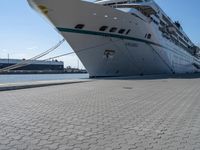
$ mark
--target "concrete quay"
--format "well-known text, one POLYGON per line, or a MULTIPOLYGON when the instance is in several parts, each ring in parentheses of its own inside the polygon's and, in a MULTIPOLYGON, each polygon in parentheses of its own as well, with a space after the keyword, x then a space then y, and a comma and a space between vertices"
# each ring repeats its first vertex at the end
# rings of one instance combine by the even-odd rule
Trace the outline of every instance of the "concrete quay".
POLYGON ((8 149, 43 150, 116 150, 187 150, 200 150, 200 78, 196 77, 175 77, 163 78, 155 79, 151 78, 115 79, 105 79, 91 80, 91 82, 78 83, 34 88, 0 92, 0 150, 8 149))

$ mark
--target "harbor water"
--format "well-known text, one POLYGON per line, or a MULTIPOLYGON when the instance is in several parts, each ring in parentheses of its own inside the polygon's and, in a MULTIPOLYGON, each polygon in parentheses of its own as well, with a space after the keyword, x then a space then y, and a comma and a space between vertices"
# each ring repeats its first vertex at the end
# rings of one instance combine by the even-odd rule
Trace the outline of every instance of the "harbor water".
POLYGON ((16 83, 21 82, 38 81, 44 81, 55 80, 59 80, 76 79, 87 79, 89 78, 89 74, 27 74, 23 75, 19 74, 21 75, 0 75, 0 84, 3 83, 16 83))

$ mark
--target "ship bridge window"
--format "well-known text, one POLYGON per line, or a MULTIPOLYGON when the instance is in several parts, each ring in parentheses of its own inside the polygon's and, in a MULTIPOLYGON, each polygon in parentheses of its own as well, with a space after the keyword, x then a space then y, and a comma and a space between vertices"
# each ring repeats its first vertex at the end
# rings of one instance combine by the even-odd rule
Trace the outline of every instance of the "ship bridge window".
POLYGON ((110 32, 116 32, 118 30, 116 29, 118 28, 114 27, 110 29, 110 32))
POLYGON ((127 30, 124 29, 120 29, 118 33, 122 34, 127 30))
POLYGON ((101 26, 99 30, 101 31, 104 31, 108 29, 108 26, 102 26, 102 28, 101 26))
POLYGON ((131 30, 129 29, 126 33, 127 36, 129 34, 131 30))
POLYGON ((79 24, 74 27, 77 29, 83 29, 85 25, 83 24, 79 24))
POLYGON ((122 4, 120 5, 116 5, 117 8, 132 8, 136 9, 142 13, 144 15, 148 17, 150 17, 150 15, 155 15, 157 13, 156 10, 153 10, 155 9, 150 6, 146 5, 134 5, 126 4, 122 4))

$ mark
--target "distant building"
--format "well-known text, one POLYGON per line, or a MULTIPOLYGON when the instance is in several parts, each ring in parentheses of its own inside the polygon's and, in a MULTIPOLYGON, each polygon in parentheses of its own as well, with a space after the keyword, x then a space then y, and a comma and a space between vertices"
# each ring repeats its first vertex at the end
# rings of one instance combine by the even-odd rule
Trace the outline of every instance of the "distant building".
POLYGON ((88 72, 84 69, 73 68, 70 66, 67 67, 63 70, 67 73, 86 73, 88 72))
MULTIPOLYGON (((28 60, 28 65, 25 65, 25 66, 14 69, 12 70, 17 70, 34 71, 63 71, 64 69, 64 63, 60 61, 46 61, 34 60, 30 60, 29 62, 28 60)), ((24 58, 23 60, 17 59, 0 59, 0 69, 14 65, 20 63, 24 61, 24 58)))

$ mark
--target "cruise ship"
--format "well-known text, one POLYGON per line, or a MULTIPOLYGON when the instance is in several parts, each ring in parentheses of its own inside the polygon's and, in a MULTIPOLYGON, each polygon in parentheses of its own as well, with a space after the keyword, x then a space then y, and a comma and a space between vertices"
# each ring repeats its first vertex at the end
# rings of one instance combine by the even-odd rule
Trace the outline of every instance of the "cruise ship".
POLYGON ((98 0, 94 2, 79 0, 28 0, 30 6, 47 19, 59 33, 63 36, 73 49, 89 73, 91 77, 129 76, 138 75, 169 74, 194 73, 200 71, 200 48, 192 42, 183 30, 181 24, 177 21, 172 21, 154 0, 98 0))

